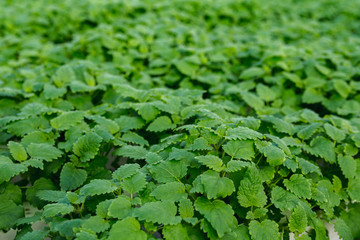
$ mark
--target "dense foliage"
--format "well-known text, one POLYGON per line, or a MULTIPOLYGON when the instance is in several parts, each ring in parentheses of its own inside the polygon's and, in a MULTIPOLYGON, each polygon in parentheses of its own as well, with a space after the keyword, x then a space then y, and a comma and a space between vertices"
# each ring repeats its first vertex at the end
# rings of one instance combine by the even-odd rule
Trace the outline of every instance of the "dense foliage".
POLYGON ((288 239, 291 231, 297 239, 328 239, 325 223, 335 223, 335 230, 343 240, 360 238, 360 156, 360 0, 285 1, 281 0, 213 0, 156 0, 130 1, 114 0, 52 1, 3 0, 0 5, 0 230, 18 229, 16 240, 69 239, 87 240, 98 239, 111 240, 132 239, 137 240, 161 238, 166 240, 211 239, 235 240, 246 239, 263 240, 288 239), (41 220, 47 224, 43 229, 33 230, 31 225, 41 220), (30 216, 24 210, 30 205, 40 210, 30 216))

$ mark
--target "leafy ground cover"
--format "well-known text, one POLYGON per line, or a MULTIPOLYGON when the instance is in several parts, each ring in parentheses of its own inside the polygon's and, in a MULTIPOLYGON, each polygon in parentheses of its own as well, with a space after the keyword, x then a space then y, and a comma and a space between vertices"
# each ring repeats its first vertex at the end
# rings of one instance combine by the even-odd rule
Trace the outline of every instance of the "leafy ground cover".
POLYGON ((67 239, 161 239, 172 240, 205 239, 250 239, 259 240, 288 239, 291 231, 297 239, 328 239, 325 222, 334 224, 336 233, 344 240, 360 238, 360 163, 359 158, 360 136, 360 31, 360 0, 283 1, 247 0, 197 1, 193 0, 155 1, 87 0, 81 1, 0 1, 0 230, 17 229, 16 240, 67 239), (39 209, 34 215, 25 217, 24 207, 30 205, 39 209), (42 230, 33 230, 31 225, 42 221, 47 225, 42 230))

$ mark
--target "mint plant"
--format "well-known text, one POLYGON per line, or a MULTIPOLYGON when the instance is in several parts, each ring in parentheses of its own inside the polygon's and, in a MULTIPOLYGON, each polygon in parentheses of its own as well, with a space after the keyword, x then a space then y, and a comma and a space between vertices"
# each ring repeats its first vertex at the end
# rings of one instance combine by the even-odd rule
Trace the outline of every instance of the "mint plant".
POLYGON ((354 1, 340 2, 327 0, 313 1, 209 1, 98 1, 94 0, 53 2, 22 1, 0 1, 0 231, 16 230, 16 240, 68 239, 156 239, 177 240, 200 239, 251 239, 258 240, 289 239, 290 232, 298 239, 328 239, 327 223, 333 224, 336 233, 344 240, 360 238, 360 181, 359 165, 360 129, 358 22, 360 2, 354 1), (34 229, 34 223, 44 222, 44 228, 34 229), (28 215, 28 205, 39 211, 28 215))

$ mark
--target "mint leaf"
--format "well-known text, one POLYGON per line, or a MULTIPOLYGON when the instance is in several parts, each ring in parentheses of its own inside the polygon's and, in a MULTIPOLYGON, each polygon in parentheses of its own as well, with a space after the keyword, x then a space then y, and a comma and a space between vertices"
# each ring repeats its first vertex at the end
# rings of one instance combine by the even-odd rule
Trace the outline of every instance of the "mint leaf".
POLYGON ((195 203, 195 207, 198 212, 204 216, 206 220, 208 220, 211 225, 215 230, 219 237, 223 237, 225 233, 230 232, 232 228, 236 224, 236 220, 234 216, 233 217, 234 212, 231 207, 231 206, 220 200, 211 201, 203 197, 201 197, 196 199, 195 203))

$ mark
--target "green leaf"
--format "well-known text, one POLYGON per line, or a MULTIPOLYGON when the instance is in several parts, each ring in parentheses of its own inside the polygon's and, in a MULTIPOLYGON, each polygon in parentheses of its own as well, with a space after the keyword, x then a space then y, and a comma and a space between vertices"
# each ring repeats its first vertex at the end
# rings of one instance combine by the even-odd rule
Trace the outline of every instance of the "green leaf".
POLYGON ((7 184, 2 184, 0 187, 0 201, 11 200, 15 203, 17 204, 21 204, 23 195, 20 187, 11 183, 5 183, 7 184))
POLYGON ((243 71, 240 76, 241 79, 245 79, 246 80, 254 78, 258 78, 262 77, 265 73, 264 69, 257 67, 252 67, 243 71))
POLYGON ((176 126, 177 125, 173 124, 170 118, 166 116, 162 116, 155 119, 155 120, 151 122, 147 128, 147 131, 156 132, 161 132, 166 130, 175 128, 176 126))
POLYGON ((237 197, 239 202, 241 206, 246 207, 254 206, 258 207, 262 207, 266 204, 267 200, 267 198, 261 180, 259 172, 255 167, 249 167, 246 173, 245 178, 240 181, 240 183, 237 197))
POLYGON ((240 140, 251 139, 256 140, 254 139, 259 139, 263 138, 263 136, 262 134, 251 129, 246 127, 244 127, 238 126, 240 127, 230 129, 227 131, 226 138, 232 140, 236 140, 236 139, 240 140))
POLYGON ((115 191, 117 188, 111 181, 107 180, 98 179, 94 179, 89 183, 83 186, 80 191, 80 194, 87 196, 93 196, 108 193, 115 191))
POLYGON ((278 224, 273 221, 267 219, 267 220, 262 221, 261 223, 257 221, 253 220, 250 222, 249 227, 250 234, 253 240, 279 240, 280 238, 280 234, 278 228, 278 224))
POLYGON ((44 217, 54 217, 58 215, 65 215, 71 213, 74 209, 75 208, 71 205, 63 203, 55 203, 53 204, 49 204, 44 207, 43 216, 44 217))
POLYGON ((316 165, 302 158, 296 158, 300 168, 303 174, 305 175, 309 173, 316 173, 320 175, 322 175, 320 168, 316 165))
POLYGON ((179 213, 182 218, 192 218, 194 215, 194 208, 192 202, 188 199, 181 199, 179 203, 179 213))
POLYGON ((256 91, 259 97, 265 101, 267 102, 274 101, 276 99, 277 95, 275 91, 271 88, 263 84, 257 84, 256 89, 256 91))
POLYGON ((16 175, 26 170, 27 169, 25 166, 18 164, 14 164, 10 158, 4 156, 0 156, 0 183, 2 183, 9 180, 16 175))
POLYGON ((274 203, 275 207, 279 208, 281 211, 290 210, 294 209, 299 203, 300 199, 293 194, 287 191, 280 187, 276 186, 272 189, 271 194, 271 202, 274 203))
POLYGON ((150 167, 149 169, 151 173, 153 178, 157 181, 161 183, 165 183, 173 181, 177 181, 186 175, 188 166, 185 161, 177 161, 173 160, 169 161, 170 160, 162 162, 161 162, 157 164, 150 167))
POLYGON ((285 160, 285 153, 279 148, 275 146, 268 142, 262 141, 256 141, 255 144, 259 151, 264 154, 265 157, 267 157, 267 160, 271 167, 272 166, 277 166, 282 164, 285 160))
POLYGON ((76 81, 76 76, 74 71, 71 66, 67 65, 62 65, 64 66, 59 67, 55 73, 55 74, 53 77, 54 83, 59 87, 63 86, 66 83, 76 81))
POLYGON ((299 204, 294 210, 291 215, 289 221, 289 227, 290 231, 294 232, 303 233, 308 225, 307 216, 305 211, 303 207, 299 204))
POLYGON ((16 221, 24 216, 24 210, 22 206, 18 205, 17 205, 11 200, 2 200, 0 206, 0 230, 10 228, 14 225, 16 221))
POLYGON ((143 173, 141 171, 130 177, 123 179, 121 186, 123 189, 125 191, 131 194, 132 195, 140 191, 145 187, 147 183, 146 180, 146 175, 143 173))
POLYGON ((86 171, 82 169, 78 169, 71 163, 66 163, 62 169, 60 176, 60 185, 61 189, 66 191, 75 189, 79 187, 84 183, 87 178, 87 173, 86 171))
POLYGON ((227 154, 236 159, 242 159, 249 160, 253 158, 255 154, 254 150, 254 146, 252 141, 247 141, 249 140, 242 141, 236 140, 234 141, 230 141, 228 142, 224 145, 222 147, 227 154))
POLYGON ((96 234, 92 232, 89 232, 89 230, 82 229, 77 233, 76 234, 76 240, 96 240, 98 239, 96 234))
POLYGON ((43 90, 44 96, 47 100, 48 99, 52 100, 58 98, 62 97, 67 92, 66 88, 58 88, 50 84, 46 84, 44 87, 44 92, 43 90))
POLYGON ((26 152, 23 146, 19 143, 11 141, 8 142, 8 147, 13 158, 18 161, 25 161, 27 158, 28 157, 26 152))
POLYGON ((110 200, 106 200, 99 203, 96 207, 96 215, 97 215, 103 218, 107 218, 108 216, 108 211, 111 204, 113 200, 114 199, 108 199, 110 200))
POLYGON ((241 95, 243 99, 246 103, 247 104, 252 108, 256 110, 257 112, 260 111, 260 112, 264 110, 265 104, 263 100, 256 95, 255 94, 244 91, 243 92, 242 90, 241 95))
POLYGON ((41 190, 37 192, 36 195, 39 199, 50 202, 58 202, 64 200, 66 197, 66 192, 61 191, 49 190, 41 190))
POLYGON ((142 128, 145 124, 143 120, 139 117, 123 116, 122 116, 119 118, 114 120, 118 125, 120 127, 120 131, 122 132, 126 132, 133 129, 138 129, 142 128))
POLYGON ((88 133, 81 137, 74 143, 73 147, 73 151, 76 155, 80 157, 80 161, 85 162, 86 162, 94 158, 97 154, 99 150, 100 144, 102 140, 102 138, 98 135, 97 134, 92 132, 88 132, 88 133))
POLYGON ((343 80, 333 80, 334 88, 340 95, 341 96, 346 99, 349 95, 351 91, 351 87, 343 80))
POLYGON ((360 132, 358 132, 354 134, 351 136, 351 138, 354 142, 356 146, 356 147, 360 148, 360 132))
POLYGON ((349 181, 347 191, 352 200, 356 201, 360 201, 360 181, 357 179, 349 179, 349 181))
POLYGON ((188 61, 184 60, 179 60, 175 62, 175 64, 176 68, 183 74, 188 76, 192 76, 195 75, 196 72, 199 67, 199 66, 192 63, 188 61))
POLYGON ((343 104, 342 104, 340 109, 339 107, 337 111, 340 115, 357 114, 360 110, 360 103, 358 101, 354 100, 348 100, 343 104))
POLYGON ((152 202, 146 203, 139 208, 135 209, 134 212, 134 216, 142 220, 155 223, 169 225, 174 225, 180 222, 181 218, 178 216, 176 216, 177 210, 177 208, 173 202, 169 201, 158 201, 156 202, 152 202))
POLYGON ((223 165, 223 161, 218 157, 214 155, 208 155, 204 156, 197 156, 196 159, 201 163, 211 169, 215 171, 220 172, 225 168, 223 165))
POLYGON ((302 101, 305 103, 312 104, 316 103, 321 102, 325 99, 324 98, 323 94, 316 89, 309 87, 307 87, 303 95, 302 96, 302 101))
POLYGON ((308 139, 314 134, 318 131, 320 130, 321 123, 313 123, 311 124, 306 126, 302 126, 298 132, 297 133, 298 137, 302 139, 308 139))
POLYGON ((113 178, 115 179, 122 180, 129 177, 133 176, 140 168, 140 165, 135 163, 136 164, 125 164, 121 166, 115 171, 113 173, 113 178))
POLYGON ((32 187, 27 189, 26 192, 26 199, 33 205, 39 208, 41 208, 47 203, 41 200, 37 197, 37 193, 42 190, 57 190, 57 189, 53 182, 49 179, 43 178, 44 177, 37 179, 34 183, 32 187))
POLYGON ((117 222, 112 226, 112 227, 109 233, 109 235, 108 240, 125 240, 129 239, 136 240, 144 240, 148 239, 146 233, 141 230, 139 222, 134 218, 133 217, 129 217, 117 222))
POLYGON ((85 220, 82 225, 82 228, 90 230, 93 232, 98 233, 106 231, 109 227, 110 229, 110 224, 99 216, 91 216, 91 217, 85 220))
POLYGON ((39 159, 47 161, 51 161, 58 158, 62 156, 62 151, 58 150, 57 148, 52 146, 48 144, 43 143, 39 144, 31 143, 28 147, 27 149, 28 153, 32 158, 39 159))
POLYGON ((148 152, 146 149, 140 146, 136 146, 126 145, 117 150, 113 153, 116 155, 130 158, 137 159, 145 159, 148 152))
POLYGON ((151 121, 154 120, 159 113, 159 111, 153 105, 149 103, 144 103, 146 104, 143 104, 139 107, 138 112, 143 119, 147 121, 151 121))
POLYGON ((324 126, 326 133, 329 137, 335 141, 340 142, 344 140, 345 138, 345 133, 344 131, 337 128, 327 123, 325 123, 324 126))
POLYGON ((132 132, 126 132, 121 138, 121 140, 131 143, 136 144, 143 146, 143 145, 147 146, 149 145, 148 141, 141 136, 136 133, 132 132))
POLYGON ((86 118, 93 120, 99 125, 103 128, 107 130, 109 133, 114 134, 119 131, 120 128, 119 127, 117 124, 117 123, 110 119, 108 119, 104 117, 96 115, 92 115, 90 116, 86 116, 86 118))
POLYGON ((354 239, 354 238, 352 234, 351 230, 344 220, 340 219, 342 218, 337 218, 335 222, 334 227, 335 231, 338 233, 340 238, 344 240, 350 240, 354 239))
POLYGON ((192 239, 188 236, 187 229, 181 224, 176 224, 178 225, 169 226, 165 226, 162 233, 163 233, 164 238, 167 240, 190 240, 192 239))
POLYGON ((237 225, 237 221, 234 216, 234 212, 231 206, 220 200, 211 201, 203 197, 198 197, 195 202, 195 207, 198 212, 200 212, 216 231, 219 237, 224 237, 225 233, 230 232, 233 227, 237 225))
POLYGON ((209 170, 200 175, 201 181, 204 187, 205 193, 206 193, 208 198, 211 199, 222 197, 223 198, 232 194, 235 190, 234 184, 232 180, 228 178, 224 177, 220 177, 220 174, 216 172, 209 170))
POLYGON ((48 234, 47 230, 46 232, 39 230, 34 230, 30 232, 28 232, 21 237, 21 240, 41 240, 45 239, 45 238, 48 234))
POLYGON ((335 152, 334 145, 332 142, 325 138, 321 136, 320 136, 313 139, 310 144, 311 148, 308 149, 308 151, 312 154, 316 156, 319 156, 325 159, 325 161, 329 162, 330 163, 335 163, 336 161, 336 157, 335 152))
POLYGON ((46 143, 50 145, 55 145, 54 136, 52 133, 45 133, 41 131, 35 131, 33 132, 28 134, 22 138, 21 143, 26 147, 32 143, 46 143))
POLYGON ((351 179, 349 178, 353 178, 356 176, 357 166, 357 161, 352 157, 348 155, 343 156, 342 154, 338 155, 338 162, 343 173, 346 178, 351 179))
POLYGON ((246 226, 242 224, 236 227, 236 229, 229 233, 225 234, 223 238, 220 239, 222 240, 249 240, 251 239, 250 236, 247 226, 246 226))
POLYGON ((120 196, 113 200, 109 206, 107 211, 109 216, 112 217, 120 219, 123 219, 129 216, 131 216, 131 202, 126 198, 122 196, 120 196))
POLYGON ((287 189, 294 193, 296 195, 301 198, 305 198, 310 199, 311 197, 311 187, 310 180, 306 179, 303 175, 297 174, 293 174, 290 178, 289 180, 285 178, 283 182, 287 189))
POLYGON ((262 116, 262 119, 265 121, 272 123, 275 130, 281 133, 286 133, 290 135, 291 135, 295 132, 295 128, 294 128, 293 124, 290 123, 285 121, 282 119, 272 116, 262 116))
POLYGON ((192 150, 196 151, 199 150, 211 150, 212 148, 209 144, 207 140, 205 138, 201 137, 196 139, 195 139, 194 143, 192 145, 192 150))
POLYGON ((185 185, 179 182, 170 182, 158 186, 152 191, 150 195, 155 197, 156 199, 164 201, 168 200, 171 201, 179 201, 182 199, 186 199, 187 195, 185 192, 185 185))
POLYGON ((242 161, 236 160, 232 160, 227 163, 227 166, 225 170, 227 172, 235 172, 241 170, 242 168, 250 166, 251 163, 249 162, 242 161))
POLYGON ((70 128, 72 126, 77 123, 80 123, 83 119, 85 114, 83 113, 85 112, 77 111, 74 111, 70 112, 65 112, 50 121, 51 126, 56 129, 59 130, 66 130, 70 128))

